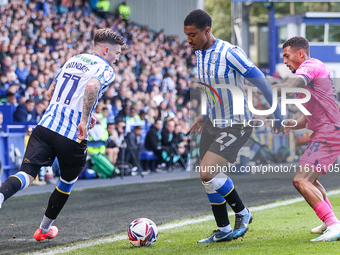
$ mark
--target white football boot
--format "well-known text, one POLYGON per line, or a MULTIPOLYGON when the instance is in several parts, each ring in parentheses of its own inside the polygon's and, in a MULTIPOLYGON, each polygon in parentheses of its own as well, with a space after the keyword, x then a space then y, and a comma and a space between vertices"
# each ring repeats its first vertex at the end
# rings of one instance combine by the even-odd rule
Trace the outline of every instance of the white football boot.
POLYGON ((340 240, 340 224, 334 224, 336 225, 329 226, 320 237, 310 240, 313 242, 318 242, 335 241, 340 240))
POLYGON ((316 227, 312 229, 311 228, 311 233, 314 234, 323 234, 323 233, 327 228, 326 224, 325 224, 323 221, 321 225, 316 227))

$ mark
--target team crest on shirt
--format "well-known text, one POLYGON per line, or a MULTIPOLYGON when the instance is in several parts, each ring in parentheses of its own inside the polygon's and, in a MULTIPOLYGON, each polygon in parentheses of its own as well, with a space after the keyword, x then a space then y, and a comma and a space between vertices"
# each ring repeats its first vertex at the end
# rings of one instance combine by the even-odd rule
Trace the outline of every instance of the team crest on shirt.
POLYGON ((211 54, 211 58, 210 62, 213 64, 216 64, 219 54, 218 52, 212 52, 211 54))
POLYGON ((105 83, 103 82, 107 81, 111 79, 113 75, 112 71, 108 70, 109 71, 105 71, 103 77, 102 83, 105 83))

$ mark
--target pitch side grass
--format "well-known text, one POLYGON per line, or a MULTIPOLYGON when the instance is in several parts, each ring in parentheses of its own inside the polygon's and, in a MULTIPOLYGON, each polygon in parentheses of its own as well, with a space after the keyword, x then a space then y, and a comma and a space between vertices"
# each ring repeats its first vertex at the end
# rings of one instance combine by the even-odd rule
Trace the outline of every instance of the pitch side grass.
MULTIPOLYGON (((340 246, 340 242, 330 242, 320 243, 310 242, 310 240, 318 236, 310 233, 310 229, 322 223, 305 201, 275 208, 252 212, 254 219, 245 237, 231 242, 227 242, 206 244, 196 244, 197 240, 204 238, 211 234, 212 230, 217 229, 213 220, 160 231, 158 239, 154 246, 137 248, 133 247, 127 239, 110 243, 103 244, 75 250, 63 254, 75 255, 112 254, 136 255, 145 254, 162 255, 192 254, 192 255, 227 254, 239 255, 250 254, 339 254, 340 246)), ((340 218, 340 195, 334 195, 329 197, 335 213, 340 218)), ((234 225, 234 216, 231 216, 231 224, 234 225)))

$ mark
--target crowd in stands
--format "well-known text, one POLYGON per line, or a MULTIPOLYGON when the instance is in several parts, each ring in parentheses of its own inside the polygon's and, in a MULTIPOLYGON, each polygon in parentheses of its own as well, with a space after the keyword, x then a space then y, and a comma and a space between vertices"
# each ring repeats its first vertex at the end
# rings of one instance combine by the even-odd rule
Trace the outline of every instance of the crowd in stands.
MULTIPOLYGON (((92 53, 92 37, 97 29, 109 27, 124 37, 127 47, 123 50, 120 60, 114 67, 116 77, 115 81, 107 90, 95 109, 95 113, 98 123, 90 135, 90 140, 105 141, 105 146, 88 149, 90 153, 105 153, 114 165, 121 159, 124 142, 128 142, 133 150, 126 150, 125 159, 135 166, 134 158, 138 157, 138 150, 151 150, 158 158, 158 164, 168 168, 175 164, 184 165, 189 157, 189 140, 184 134, 189 130, 189 119, 194 119, 199 113, 200 93, 192 89, 189 96, 189 89, 194 87, 195 83, 189 81, 197 74, 196 58, 187 42, 181 42, 178 36, 166 36, 163 30, 155 34, 150 32, 147 26, 141 27, 132 24, 129 19, 130 10, 124 1, 119 9, 120 15, 96 15, 91 7, 94 1, 78 0, 73 1, 59 0, 12 0, 6 5, 0 7, 0 104, 14 104, 13 122, 25 122, 38 123, 49 103, 46 91, 64 63, 72 56, 83 53, 92 53)), ((263 97, 254 95, 254 106, 261 110, 269 108, 263 97)), ((262 128, 255 128, 258 134, 265 134, 263 143, 268 143, 268 135, 271 130, 270 121, 262 128)), ((298 109, 290 108, 288 117, 297 119, 298 109)))
POLYGON ((12 0, 5 6, 0 6, 0 63, 1 67, 0 82, 0 103, 5 104, 13 104, 16 109, 13 115, 13 122, 28 122, 37 123, 48 106, 49 100, 46 95, 46 91, 64 63, 72 56, 83 53, 92 53, 93 45, 91 39, 98 28, 110 27, 124 37, 127 47, 123 50, 120 60, 114 67, 116 78, 114 83, 109 87, 95 110, 95 116, 105 132, 100 133, 99 139, 106 139, 107 143, 105 150, 114 164, 117 159, 117 155, 124 136, 132 132, 136 135, 129 140, 135 143, 141 143, 138 137, 143 133, 141 146, 145 149, 144 142, 145 136, 151 125, 156 126, 157 120, 163 120, 165 127, 159 128, 167 131, 167 140, 163 139, 159 141, 161 145, 166 147, 169 155, 164 155, 164 161, 167 165, 170 158, 175 162, 174 156, 179 148, 182 153, 183 139, 176 139, 176 143, 171 142, 171 136, 176 137, 175 133, 184 135, 189 127, 189 110, 190 106, 189 95, 190 78, 195 75, 195 56, 187 43, 180 41, 178 36, 166 36, 163 30, 156 34, 150 33, 148 27, 139 27, 132 25, 126 17, 105 16, 105 18, 97 17, 93 12, 88 2, 79 0, 71 1, 45 0, 12 0))

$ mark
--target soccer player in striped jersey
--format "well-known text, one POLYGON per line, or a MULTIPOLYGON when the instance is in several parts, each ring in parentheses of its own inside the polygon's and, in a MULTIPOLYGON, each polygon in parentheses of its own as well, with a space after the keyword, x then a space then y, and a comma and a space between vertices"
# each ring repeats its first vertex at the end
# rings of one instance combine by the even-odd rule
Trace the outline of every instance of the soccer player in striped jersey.
POLYGON ((115 80, 115 74, 112 66, 119 58, 121 50, 125 43, 122 37, 118 35, 111 29, 97 29, 94 38, 93 54, 80 54, 69 59, 63 66, 61 70, 52 83, 48 91, 48 95, 51 99, 50 104, 44 115, 30 137, 21 167, 18 173, 9 177, 0 188, 0 205, 18 191, 28 187, 37 175, 42 166, 51 166, 56 156, 59 162, 61 175, 59 183, 50 197, 45 214, 39 228, 34 234, 34 238, 38 241, 54 238, 58 233, 58 228, 52 224, 64 206, 77 179, 85 164, 87 152, 87 130, 93 126, 96 120, 91 116, 99 100, 107 88, 115 80))
MULTIPOLYGON (((247 97, 244 88, 244 78, 250 80, 262 93, 271 106, 272 102, 272 88, 261 72, 239 47, 214 37, 211 31, 211 17, 204 10, 196 9, 189 13, 184 22, 184 32, 187 36, 187 41, 194 50, 197 57, 198 80, 212 90, 215 86, 218 96, 213 94, 214 99, 208 95, 207 115, 201 116, 194 122, 189 131, 192 135, 202 132, 200 145, 201 169, 200 174, 202 182, 206 190, 218 228, 208 237, 197 242, 204 243, 224 241, 230 241, 244 235, 248 229, 248 225, 252 220, 252 215, 242 202, 231 179, 224 175, 220 179, 217 171, 204 171, 212 166, 220 167, 220 169, 229 163, 234 163, 238 152, 251 135, 252 128, 246 124, 252 119, 252 115, 248 108, 247 97), (233 101, 231 91, 236 87, 243 92, 239 100, 244 101, 244 115, 234 114, 233 101), (226 203, 230 205, 236 216, 234 231, 230 225, 227 212, 226 203)), ((282 120, 280 108, 278 106, 274 114, 277 119, 282 120)), ((275 124, 279 131, 282 128, 281 124, 278 120, 275 124)))

